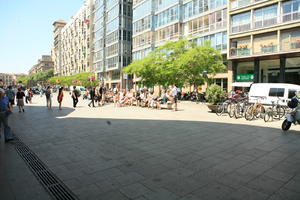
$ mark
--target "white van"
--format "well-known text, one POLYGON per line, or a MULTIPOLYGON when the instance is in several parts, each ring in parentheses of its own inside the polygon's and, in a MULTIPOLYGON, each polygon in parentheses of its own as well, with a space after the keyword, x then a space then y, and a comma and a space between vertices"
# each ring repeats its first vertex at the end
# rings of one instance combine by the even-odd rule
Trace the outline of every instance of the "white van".
MULTIPOLYGON (((86 90, 85 87, 81 86, 76 86, 76 89, 80 91, 82 95, 84 93, 85 93, 86 90)), ((70 86, 69 88, 71 93, 73 91, 73 87, 75 86, 70 86)))
POLYGON ((295 91, 300 90, 300 85, 281 83, 255 83, 251 85, 249 93, 249 102, 252 103, 261 102, 259 103, 271 105, 273 103, 271 102, 277 103, 277 102, 281 105, 287 105, 288 100, 295 96, 295 91))

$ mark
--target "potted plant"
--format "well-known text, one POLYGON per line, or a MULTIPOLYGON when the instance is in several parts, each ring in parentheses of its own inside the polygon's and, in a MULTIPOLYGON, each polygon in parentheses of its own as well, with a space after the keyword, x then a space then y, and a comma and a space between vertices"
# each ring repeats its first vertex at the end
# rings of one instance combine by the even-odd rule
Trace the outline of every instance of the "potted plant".
POLYGON ((220 103, 225 97, 225 93, 219 85, 213 84, 208 87, 206 91, 206 95, 205 97, 207 100, 209 104, 207 104, 208 108, 213 112, 215 112, 217 107, 217 103, 220 103))

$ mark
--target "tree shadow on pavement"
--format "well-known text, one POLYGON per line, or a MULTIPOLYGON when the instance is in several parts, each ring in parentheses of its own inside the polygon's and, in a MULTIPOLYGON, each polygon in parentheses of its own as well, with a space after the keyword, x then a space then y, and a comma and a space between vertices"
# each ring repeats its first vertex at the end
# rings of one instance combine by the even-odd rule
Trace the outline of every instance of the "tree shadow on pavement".
MULTIPOLYGON (((256 199, 266 199, 279 194, 278 190, 283 187, 288 188, 292 182, 300 183, 299 179, 300 147, 300 135, 295 130, 284 133, 279 129, 255 126, 212 122, 129 119, 95 118, 79 118, 65 117, 74 111, 66 107, 62 111, 56 110, 47 112, 47 108, 37 107, 30 108, 26 114, 16 114, 10 119, 10 123, 16 135, 23 140, 72 191, 82 199, 167 199, 220 199, 224 198, 239 199, 250 194, 256 199)), ((288 194, 298 194, 293 189, 288 189, 288 194)))

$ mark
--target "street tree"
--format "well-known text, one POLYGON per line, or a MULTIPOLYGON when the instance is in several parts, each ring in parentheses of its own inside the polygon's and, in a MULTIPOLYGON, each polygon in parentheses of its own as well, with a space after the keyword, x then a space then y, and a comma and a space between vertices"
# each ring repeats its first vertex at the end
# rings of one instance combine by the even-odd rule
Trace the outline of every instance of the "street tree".
POLYGON ((205 44, 201 46, 194 45, 186 51, 181 54, 176 61, 177 67, 182 74, 181 74, 187 84, 195 86, 204 84, 204 82, 209 82, 209 77, 213 77, 217 73, 224 71, 226 67, 223 63, 222 56, 219 51, 212 47, 211 48, 210 42, 205 42, 205 44))
POLYGON ((124 73, 131 74, 135 74, 141 78, 142 84, 148 87, 151 87, 155 85, 167 86, 172 84, 183 85, 184 81, 181 77, 181 72, 176 63, 176 59, 183 53, 188 50, 191 44, 188 40, 180 40, 175 42, 168 42, 149 53, 149 55, 140 60, 136 60, 128 66, 122 70, 124 73))

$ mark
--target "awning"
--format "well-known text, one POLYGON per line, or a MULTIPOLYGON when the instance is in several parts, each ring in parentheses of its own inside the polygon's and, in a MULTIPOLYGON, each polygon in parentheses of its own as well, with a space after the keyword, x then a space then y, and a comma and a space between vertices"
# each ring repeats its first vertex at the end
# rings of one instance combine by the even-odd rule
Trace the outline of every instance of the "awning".
POLYGON ((236 87, 250 87, 252 83, 253 85, 253 82, 235 82, 231 84, 233 85, 231 86, 236 87))

